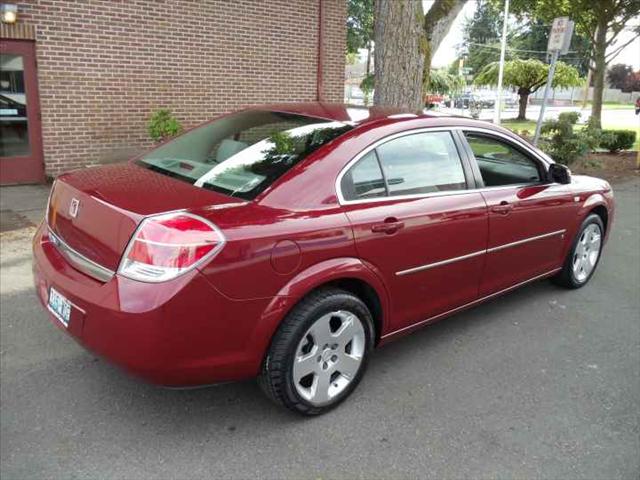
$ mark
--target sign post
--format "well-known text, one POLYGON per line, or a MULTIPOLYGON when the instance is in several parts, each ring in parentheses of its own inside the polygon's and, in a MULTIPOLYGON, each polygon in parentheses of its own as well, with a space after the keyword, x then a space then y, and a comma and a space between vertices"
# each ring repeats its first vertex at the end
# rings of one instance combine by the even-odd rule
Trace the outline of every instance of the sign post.
POLYGON ((548 42, 547 52, 551 54, 551 58, 550 63, 547 81, 544 92, 542 103, 533 141, 533 144, 537 146, 546 108, 546 104, 552 84, 557 60, 560 54, 565 54, 568 52, 574 27, 574 22, 567 17, 558 17, 554 19, 548 42))
POLYGON ((499 68, 496 100, 494 104, 494 118, 493 122, 498 125, 500 124, 500 120, 502 97, 502 88, 505 57, 507 34, 507 24, 509 8, 509 0, 505 0, 505 4, 503 20, 503 27, 501 44, 501 48, 499 68))

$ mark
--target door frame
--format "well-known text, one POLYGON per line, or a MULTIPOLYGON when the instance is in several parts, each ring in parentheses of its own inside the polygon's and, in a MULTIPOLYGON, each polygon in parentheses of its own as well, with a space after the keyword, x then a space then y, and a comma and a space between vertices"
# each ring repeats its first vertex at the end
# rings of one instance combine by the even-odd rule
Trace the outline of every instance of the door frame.
POLYGON ((22 55, 24 64, 24 77, 27 108, 28 135, 30 148, 30 156, 0 157, 0 185, 35 183, 45 183, 43 147, 40 104, 37 75, 36 48, 35 40, 16 40, 3 38, 0 47, 1 53, 22 55))

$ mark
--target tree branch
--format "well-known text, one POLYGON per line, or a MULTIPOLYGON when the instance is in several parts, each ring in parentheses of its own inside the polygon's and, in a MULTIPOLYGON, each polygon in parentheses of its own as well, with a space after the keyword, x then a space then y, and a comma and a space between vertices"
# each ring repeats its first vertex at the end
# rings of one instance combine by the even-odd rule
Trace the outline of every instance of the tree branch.
POLYGON ((627 46, 640 37, 640 33, 636 35, 619 47, 618 47, 613 51, 605 55, 605 63, 607 64, 612 60, 627 46))

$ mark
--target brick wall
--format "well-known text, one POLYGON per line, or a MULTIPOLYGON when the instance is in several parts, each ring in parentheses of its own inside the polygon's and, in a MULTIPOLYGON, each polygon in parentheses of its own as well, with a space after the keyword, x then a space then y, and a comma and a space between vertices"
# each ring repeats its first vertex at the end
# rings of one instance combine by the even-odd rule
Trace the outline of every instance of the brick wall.
MULTIPOLYGON (((159 108, 169 108, 187 128, 221 113, 247 105, 270 102, 315 101, 316 93, 319 0, 125 0, 121 1, 33 0, 19 4, 20 22, 36 26, 36 41, 46 174, 52 176, 79 166, 122 160, 150 144, 145 126, 150 113, 159 108)), ((343 102, 346 0, 322 0, 324 17, 323 91, 325 101, 343 102)))

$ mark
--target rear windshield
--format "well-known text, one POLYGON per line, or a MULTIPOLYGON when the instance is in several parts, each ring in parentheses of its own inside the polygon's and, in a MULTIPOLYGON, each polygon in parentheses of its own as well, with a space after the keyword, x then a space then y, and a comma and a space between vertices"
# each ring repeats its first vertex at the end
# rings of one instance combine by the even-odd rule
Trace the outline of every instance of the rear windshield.
POLYGON ((318 148, 353 128, 343 123, 293 114, 268 111, 244 111, 221 118, 191 131, 152 151, 137 161, 139 165, 168 176, 174 177, 200 187, 213 190, 231 196, 251 200, 267 188, 279 177, 318 148))

